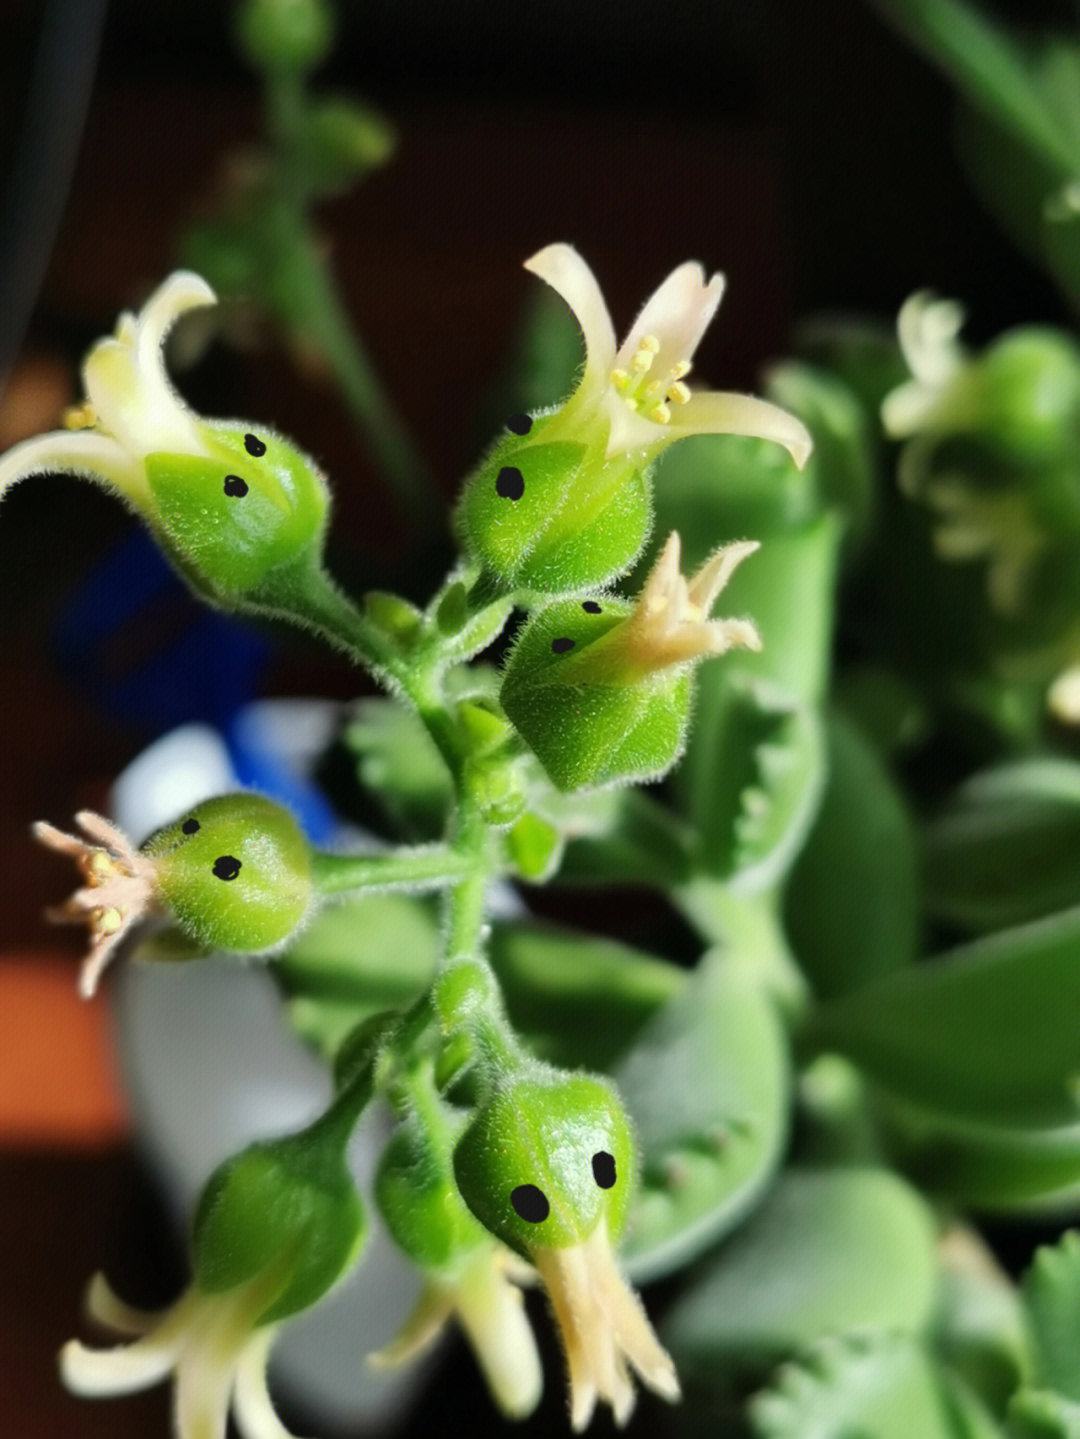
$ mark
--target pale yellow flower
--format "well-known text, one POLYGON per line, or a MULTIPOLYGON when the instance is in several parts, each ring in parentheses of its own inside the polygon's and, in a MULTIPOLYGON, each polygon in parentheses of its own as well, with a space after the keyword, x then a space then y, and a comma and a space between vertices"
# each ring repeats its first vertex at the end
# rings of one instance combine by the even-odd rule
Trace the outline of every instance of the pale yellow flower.
POLYGON ((725 281, 719 273, 707 281, 701 265, 688 261, 671 273, 646 303, 622 345, 618 346, 610 314, 593 273, 578 252, 564 242, 548 246, 526 261, 526 268, 547 282, 569 305, 583 333, 586 354, 581 380, 573 395, 545 427, 545 442, 563 437, 578 438, 596 425, 606 430, 606 457, 642 451, 647 459, 675 440, 697 434, 735 434, 770 439, 786 447, 801 468, 813 444, 802 422, 773 404, 748 395, 691 390, 686 381, 695 351, 720 302, 725 281))

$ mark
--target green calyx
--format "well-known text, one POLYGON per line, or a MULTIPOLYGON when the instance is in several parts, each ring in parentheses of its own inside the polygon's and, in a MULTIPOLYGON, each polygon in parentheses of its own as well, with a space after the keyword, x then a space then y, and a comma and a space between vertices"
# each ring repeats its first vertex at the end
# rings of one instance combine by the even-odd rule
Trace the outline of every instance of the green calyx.
POLYGON ((286 604, 293 588, 291 577, 296 571, 319 566, 330 498, 324 477, 310 459, 286 440, 261 425, 244 426, 209 423, 202 426, 208 454, 150 453, 144 460, 152 505, 149 519, 162 538, 172 558, 196 591, 217 603, 286 604))
POLYGON ((601 659, 605 638, 631 614, 631 605, 606 596, 598 600, 556 602, 535 615, 523 629, 505 671, 500 698, 505 711, 557 787, 564 790, 657 778, 668 770, 682 752, 691 710, 692 677, 685 665, 643 676, 630 672, 623 683, 617 669, 601 659), (588 658, 594 645, 598 656, 593 675, 588 658))
POLYGON ((461 1195, 477 1219, 508 1246, 528 1258, 540 1247, 565 1247, 582 1242, 603 1220, 614 1237, 622 1228, 636 1177, 634 1144, 629 1122, 613 1088, 598 1078, 535 1066, 504 1078, 465 1131, 454 1152, 454 1172, 461 1195))
POLYGON ((150 837, 142 849, 155 863, 161 896, 184 931, 203 946, 255 953, 274 947, 293 935, 308 916, 315 898, 310 848, 289 811, 260 795, 236 793, 205 801, 150 837))
POLYGON ((547 595, 578 592, 606 584, 630 566, 648 538, 652 509, 649 467, 635 457, 604 458, 604 444, 543 439, 549 415, 532 419, 526 436, 511 434, 499 441, 467 482, 458 511, 458 526, 470 551, 503 591, 547 595))
POLYGON ((350 1126, 323 1121, 301 1135, 254 1145, 221 1166, 210 1179, 199 1202, 193 1229, 193 1268, 196 1280, 208 1294, 231 1290, 265 1273, 280 1276, 280 1285, 257 1322, 279 1321, 310 1306, 332 1287, 356 1257, 367 1234, 367 1221, 343 1156, 350 1126))
POLYGON ((465 1204, 454 1180, 452 1153, 466 1121, 464 1115, 455 1115, 446 1104, 433 1100, 423 1118, 411 1112, 383 1151, 375 1179, 375 1200, 395 1242, 414 1263, 425 1269, 448 1272, 488 1238, 485 1230, 465 1204))

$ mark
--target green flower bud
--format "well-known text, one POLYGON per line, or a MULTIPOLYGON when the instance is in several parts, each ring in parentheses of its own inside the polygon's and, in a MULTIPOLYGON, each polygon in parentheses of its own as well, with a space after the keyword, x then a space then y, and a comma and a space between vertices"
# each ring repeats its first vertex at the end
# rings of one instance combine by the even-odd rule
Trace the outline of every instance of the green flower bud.
POLYGON ((393 153, 395 142, 393 131, 380 117, 346 99, 332 98, 314 104, 304 116, 304 128, 297 141, 299 150, 297 161, 303 165, 304 184, 313 196, 326 197, 345 192, 370 171, 386 163, 393 153))
POLYGON ((652 512, 647 467, 636 458, 619 457, 607 462, 602 448, 568 440, 545 440, 552 417, 514 417, 520 429, 529 421, 527 437, 512 434, 500 441, 466 483, 458 515, 464 543, 506 591, 552 594, 580 591, 607 583, 631 564, 648 536, 652 512))
POLYGON ((1027 327, 1008 332, 992 344, 978 362, 979 434, 1007 460, 1023 465, 1040 465, 1053 460, 1074 459, 1080 432, 1080 351, 1070 337, 1048 327, 1027 327))
POLYGON ((563 1248, 583 1242, 603 1220, 610 1235, 620 1233, 636 1178, 634 1144, 628 1119, 611 1085, 591 1076, 539 1069, 506 1079, 469 1125, 454 1152, 454 1171, 462 1197, 483 1225, 516 1252, 530 1258, 540 1248, 563 1248))
POLYGON ((193 1229, 193 1267, 197 1284, 208 1294, 235 1289, 267 1271, 280 1274, 280 1284, 257 1323, 279 1320, 309 1307, 332 1287, 354 1260, 366 1236, 366 1219, 344 1158, 348 1126, 320 1123, 300 1135, 255 1145, 223 1164, 210 1179, 199 1202, 193 1229))
POLYGON ((560 790, 651 778, 664 774, 681 754, 692 704, 690 665, 708 655, 721 653, 736 645, 757 649, 761 645, 753 625, 743 620, 708 620, 712 604, 737 564, 757 546, 741 542, 718 551, 689 583, 679 572, 679 539, 672 534, 635 604, 610 598, 555 602, 535 615, 523 629, 506 668, 500 698, 506 712, 560 790))
POLYGON ((267 72, 306 72, 316 67, 328 54, 333 38, 333 12, 324 0, 246 0, 235 18, 237 41, 246 59, 257 69, 267 72))
POLYGON ((454 1117, 446 1106, 440 1106, 440 1133, 436 1135, 412 1113, 392 1137, 382 1155, 375 1178, 375 1199, 394 1241, 413 1262, 426 1269, 447 1270, 477 1246, 488 1242, 487 1232, 467 1207, 455 1184, 451 1154, 465 1123, 465 1116, 454 1117))
POLYGON ((309 845, 294 819, 283 807, 257 794, 230 794, 207 800, 156 833, 142 847, 156 870, 160 898, 172 911, 181 928, 203 945, 245 952, 268 950, 289 938, 308 916, 314 896, 309 845))
POLYGON ((139 513, 189 584, 210 602, 275 610, 289 609, 304 578, 320 567, 329 500, 324 477, 309 458, 264 425, 204 420, 190 410, 171 385, 164 366, 163 345, 168 331, 183 312, 215 303, 214 292, 196 274, 178 271, 156 290, 138 315, 121 314, 115 334, 96 343, 83 364, 86 403, 72 414, 91 427, 52 433, 21 443, 0 460, 0 492, 34 472, 64 472, 92 479, 114 492, 139 513))
POLYGON ((466 543, 505 590, 543 594, 575 593, 604 585, 631 565, 648 536, 651 514, 651 463, 670 443, 697 434, 756 434, 784 445, 801 467, 812 446, 805 425, 776 406, 749 396, 691 391, 685 382, 695 348, 719 304, 724 278, 716 274, 706 283, 701 267, 691 261, 675 270, 649 300, 620 348, 598 283, 579 254, 567 245, 555 244, 534 255, 525 265, 564 297, 582 328, 587 354, 578 388, 558 410, 543 416, 516 415, 507 423, 511 434, 500 441, 467 483, 459 515, 466 543))

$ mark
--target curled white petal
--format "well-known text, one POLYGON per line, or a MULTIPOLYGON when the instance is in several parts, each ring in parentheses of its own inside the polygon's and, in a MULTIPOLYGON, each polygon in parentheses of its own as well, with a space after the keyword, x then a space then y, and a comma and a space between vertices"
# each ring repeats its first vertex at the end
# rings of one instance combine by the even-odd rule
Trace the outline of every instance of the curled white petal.
POLYGON ((74 1340, 65 1344, 60 1353, 60 1369, 62 1381, 71 1392, 83 1397, 102 1397, 132 1393, 155 1385, 168 1376, 176 1363, 176 1347, 148 1337, 135 1343, 106 1350, 91 1349, 74 1340))
POLYGON ((694 392, 687 404, 673 414, 670 426, 673 435, 700 434, 735 434, 774 441, 786 448, 799 468, 805 465, 814 445, 807 427, 792 414, 778 406, 751 395, 706 391, 694 392))
POLYGON ((70 431, 62 430, 25 440, 0 456, 0 498, 15 483, 32 475, 58 473, 104 481, 122 497, 137 507, 145 507, 149 501, 144 469, 121 444, 112 437, 90 431, 70 431))
POLYGON ((564 299, 578 321, 585 343, 587 369, 605 377, 614 364, 616 349, 615 332, 605 300, 591 268, 573 247, 564 243, 556 243, 542 249, 525 262, 525 268, 542 279, 564 299))
POLYGON ((267 1369, 269 1353, 275 1334, 271 1328, 258 1334, 244 1350, 237 1366, 233 1399, 233 1411, 237 1426, 244 1439, 296 1439, 292 1432, 286 1428, 277 1415, 267 1387, 267 1369))
POLYGON ((126 1336, 138 1336, 146 1333, 153 1327, 157 1317, 151 1312, 137 1309, 129 1305, 115 1294, 103 1273, 97 1272, 91 1278, 84 1300, 84 1307, 88 1316, 100 1324, 126 1336))
POLYGON ((703 268, 698 262, 688 261, 676 268, 664 281, 643 306, 616 357, 616 366, 629 362, 647 336, 656 336, 660 345, 654 367, 663 371, 665 364, 691 360, 721 301, 726 283, 723 273, 715 273, 707 283, 703 268))
POLYGON ((172 385, 165 366, 164 343, 168 332, 184 312, 216 303, 214 292, 206 282, 192 272, 175 272, 152 294, 138 315, 122 314, 114 335, 96 343, 83 363, 83 381, 99 427, 140 459, 157 452, 202 454, 206 449, 199 421, 172 385))

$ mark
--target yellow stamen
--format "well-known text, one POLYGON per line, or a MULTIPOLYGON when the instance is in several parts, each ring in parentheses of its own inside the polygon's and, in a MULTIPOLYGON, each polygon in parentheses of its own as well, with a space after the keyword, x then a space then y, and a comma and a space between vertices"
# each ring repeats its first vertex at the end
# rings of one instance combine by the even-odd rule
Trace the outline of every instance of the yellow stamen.
POLYGON ((91 428, 96 424, 97 418, 96 412, 92 404, 88 400, 80 404, 67 407, 62 416, 62 423, 65 429, 78 430, 91 428))
POLYGON ((671 415, 670 407, 664 402, 653 407, 648 413, 647 418, 659 424, 666 424, 670 421, 671 415))
POLYGON ((625 369, 618 368, 611 371, 610 377, 611 381, 615 388, 621 392, 625 391, 631 383, 631 377, 625 369))
POLYGON ((669 402, 680 404, 685 404, 690 398, 691 392, 688 386, 682 380, 677 379, 670 386, 667 391, 666 398, 669 402))
POLYGON ((672 366, 669 373, 672 380, 677 381, 681 380, 691 371, 692 367, 691 361, 687 359, 682 359, 672 366))
POLYGON ((99 933, 114 933, 120 928, 123 922, 123 916, 120 910, 114 907, 97 912, 95 919, 95 927, 99 933))

